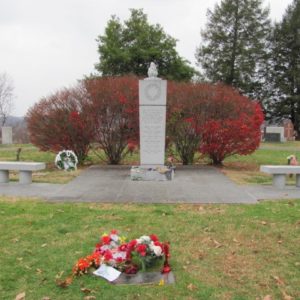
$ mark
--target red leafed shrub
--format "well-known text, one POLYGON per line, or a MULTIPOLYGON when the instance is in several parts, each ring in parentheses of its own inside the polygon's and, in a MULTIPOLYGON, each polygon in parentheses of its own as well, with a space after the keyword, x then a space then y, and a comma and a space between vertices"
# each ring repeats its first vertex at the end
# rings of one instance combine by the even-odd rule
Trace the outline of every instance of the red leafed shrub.
POLYGON ((235 90, 230 87, 219 85, 215 85, 213 89, 212 97, 206 103, 205 108, 205 121, 201 129, 201 139, 200 152, 209 156, 214 164, 221 164, 226 157, 236 154, 244 155, 249 154, 256 150, 259 145, 261 136, 260 127, 264 118, 260 105, 256 102, 251 101, 246 97, 241 95, 235 90))
POLYGON ((168 136, 175 145, 176 149, 182 160, 183 164, 192 164, 195 154, 200 148, 200 152, 209 156, 212 160, 214 164, 221 164, 224 159, 229 156, 235 154, 248 154, 254 151, 258 147, 260 140, 260 127, 263 121, 263 115, 260 106, 256 103, 241 95, 231 87, 219 84, 204 84, 180 83, 168 82, 168 107, 167 128, 168 136))
POLYGON ((195 85, 190 83, 168 82, 168 97, 167 104, 168 102, 167 117, 167 135, 170 142, 174 144, 177 152, 181 159, 183 164, 193 164, 195 154, 199 149, 201 137, 199 130, 199 128, 204 119, 203 114, 203 110, 201 106, 201 101, 206 94, 208 85, 202 84, 195 85))
POLYGON ((86 112, 89 105, 85 89, 80 83, 78 86, 74 88, 61 90, 41 100, 31 108, 29 110, 26 117, 31 142, 45 152, 48 150, 56 152, 64 149, 73 150, 77 156, 80 163, 85 159, 88 153, 90 143, 93 137, 93 130, 90 115, 86 112))
POLYGON ((105 77, 87 80, 85 82, 86 89, 89 95, 90 100, 92 104, 90 107, 90 115, 93 116, 93 123, 95 135, 95 140, 98 144, 100 149, 104 151, 106 158, 110 164, 117 164, 127 155, 128 151, 132 151, 133 147, 138 144, 139 125, 138 112, 138 78, 129 76, 125 77, 105 77))

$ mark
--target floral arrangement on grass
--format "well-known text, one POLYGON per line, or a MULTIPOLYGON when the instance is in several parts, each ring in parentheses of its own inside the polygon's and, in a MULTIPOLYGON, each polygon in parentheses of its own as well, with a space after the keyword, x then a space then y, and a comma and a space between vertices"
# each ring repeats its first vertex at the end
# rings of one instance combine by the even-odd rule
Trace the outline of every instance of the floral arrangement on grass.
POLYGON ((101 237, 99 242, 95 246, 93 253, 85 257, 79 259, 74 266, 72 270, 72 276, 61 282, 57 282, 58 286, 65 287, 71 283, 74 276, 82 275, 88 273, 93 269, 97 269, 103 264, 107 265, 127 274, 135 274, 140 270, 145 271, 149 268, 154 266, 163 261, 163 265, 161 271, 163 273, 169 273, 171 269, 169 262, 170 255, 168 243, 161 243, 156 235, 153 234, 148 236, 144 235, 137 239, 134 239, 126 243, 126 238, 118 234, 117 230, 113 230, 108 234, 104 233, 101 237))

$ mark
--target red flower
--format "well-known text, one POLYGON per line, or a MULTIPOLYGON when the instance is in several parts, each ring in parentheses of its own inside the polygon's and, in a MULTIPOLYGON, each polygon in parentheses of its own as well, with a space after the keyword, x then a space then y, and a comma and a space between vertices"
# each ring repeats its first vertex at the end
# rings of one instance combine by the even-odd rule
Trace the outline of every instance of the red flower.
POLYGON ((136 247, 137 241, 135 240, 133 240, 128 243, 128 248, 132 250, 133 248, 134 250, 135 245, 136 247))
POLYGON ((110 237, 107 235, 103 236, 102 235, 102 239, 101 237, 103 243, 106 245, 110 244, 110 237))
POLYGON ((90 265, 90 263, 84 258, 82 258, 78 260, 76 267, 81 271, 85 271, 90 265))
POLYGON ((123 244, 119 246, 118 250, 121 251, 126 251, 127 249, 127 244, 123 244))
POLYGON ((108 261, 114 258, 113 257, 113 256, 110 250, 107 250, 104 255, 104 260, 108 261))
POLYGON ((117 263, 122 263, 123 259, 121 257, 117 257, 116 260, 117 263))
POLYGON ((100 264, 100 253, 98 252, 94 252, 94 253, 86 257, 86 260, 90 262, 90 264, 94 264, 95 266, 99 266, 100 264))
POLYGON ((158 237, 154 234, 151 234, 150 237, 153 242, 157 242, 158 241, 158 237))
POLYGON ((146 253, 147 245, 143 244, 139 244, 136 249, 136 251, 140 253, 141 256, 146 256, 146 253))
POLYGON ((116 230, 111 230, 111 234, 113 235, 117 235, 118 233, 118 231, 116 230))
POLYGON ((169 273, 171 270, 171 268, 169 264, 165 264, 167 265, 164 265, 162 271, 160 272, 164 274, 165 273, 169 273))

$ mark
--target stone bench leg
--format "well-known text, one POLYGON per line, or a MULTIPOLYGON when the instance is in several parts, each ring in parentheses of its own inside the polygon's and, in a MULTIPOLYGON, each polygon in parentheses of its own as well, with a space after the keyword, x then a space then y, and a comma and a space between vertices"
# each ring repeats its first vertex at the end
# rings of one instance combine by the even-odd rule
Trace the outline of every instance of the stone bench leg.
POLYGON ((8 183, 9 181, 9 171, 7 170, 0 170, 0 183, 8 183))
POLYGON ((281 189, 285 187, 286 175, 284 174, 273 174, 273 187, 279 188, 281 189))
POLYGON ((300 174, 296 174, 296 187, 300 187, 300 174))
POLYGON ((19 176, 19 182, 22 184, 31 184, 32 182, 32 171, 20 171, 19 176))

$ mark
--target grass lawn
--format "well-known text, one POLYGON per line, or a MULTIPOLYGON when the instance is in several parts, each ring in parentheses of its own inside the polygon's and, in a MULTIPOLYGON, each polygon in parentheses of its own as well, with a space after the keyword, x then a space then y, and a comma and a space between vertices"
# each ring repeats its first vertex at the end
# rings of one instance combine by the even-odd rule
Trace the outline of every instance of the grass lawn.
POLYGON ((18 293, 26 292, 26 299, 40 300, 47 296, 53 300, 82 299, 87 296, 80 289, 85 288, 92 290, 91 299, 248 299, 262 299, 269 294, 274 299, 300 299, 300 201, 263 202, 256 205, 153 205, 113 204, 58 204, 31 200, 19 201, 15 198, 0 198, 0 263, 1 267, 0 278, 0 299, 14 299, 18 293), (55 285, 56 276, 67 277, 77 259, 91 253, 101 234, 112 229, 117 229, 129 238, 134 238, 144 234, 156 233, 162 240, 171 241, 171 262, 177 281, 175 285, 163 286, 156 285, 148 286, 112 286, 101 279, 86 275, 75 279, 72 285, 65 289, 60 288, 55 285))

